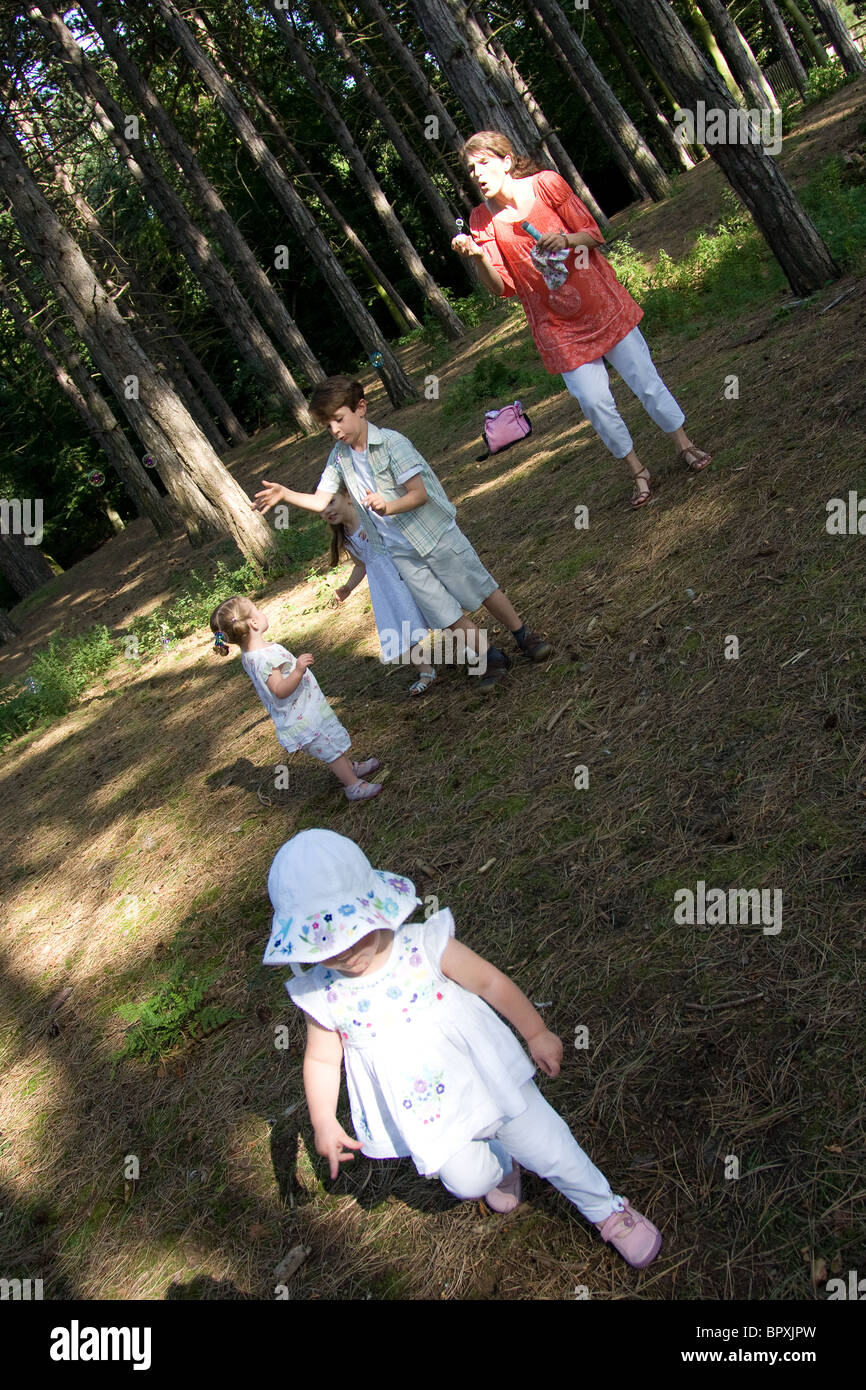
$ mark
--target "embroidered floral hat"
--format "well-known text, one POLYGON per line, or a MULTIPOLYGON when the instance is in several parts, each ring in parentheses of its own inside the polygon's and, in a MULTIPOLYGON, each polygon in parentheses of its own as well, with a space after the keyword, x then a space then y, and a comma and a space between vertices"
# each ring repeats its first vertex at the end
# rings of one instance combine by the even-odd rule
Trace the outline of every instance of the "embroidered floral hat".
POLYGON ((289 964, 317 962, 341 953, 356 940, 381 927, 395 929, 410 916, 420 901, 411 880, 374 869, 356 843, 330 830, 312 829, 299 833, 280 847, 272 862, 268 877, 268 893, 274 909, 271 934, 263 959, 264 964, 289 964))

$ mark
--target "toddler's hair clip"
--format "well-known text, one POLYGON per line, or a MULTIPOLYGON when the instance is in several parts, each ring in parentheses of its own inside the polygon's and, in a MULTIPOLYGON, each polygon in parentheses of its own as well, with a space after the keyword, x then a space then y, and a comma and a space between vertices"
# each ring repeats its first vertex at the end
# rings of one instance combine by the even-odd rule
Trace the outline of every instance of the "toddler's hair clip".
POLYGON ((215 638, 213 650, 215 654, 223 655, 228 655, 230 650, 225 634, 220 631, 215 633, 215 638))

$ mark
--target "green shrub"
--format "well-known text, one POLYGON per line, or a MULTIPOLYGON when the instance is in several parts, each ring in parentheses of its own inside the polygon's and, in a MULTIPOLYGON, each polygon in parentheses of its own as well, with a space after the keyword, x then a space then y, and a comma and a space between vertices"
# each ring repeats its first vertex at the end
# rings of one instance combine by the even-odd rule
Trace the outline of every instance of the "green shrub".
POLYGON ((105 626, 96 626, 75 637, 54 636, 46 647, 35 652, 24 680, 24 691, 14 691, 7 687, 0 691, 0 747, 43 722, 67 714, 86 688, 108 668, 117 651, 105 626))
POLYGON ((866 184, 852 179, 841 157, 833 156, 824 163, 801 193, 801 199, 835 260, 846 272, 859 274, 866 270, 866 184))
POLYGON ((846 84, 849 79, 841 63, 838 58, 833 58, 825 65, 817 64, 811 67, 808 73, 806 94, 804 104, 808 106, 822 100, 846 84))
POLYGON ((199 628, 208 626, 211 613, 219 603, 236 594, 250 595, 262 592, 262 573, 252 561, 248 560, 232 571, 223 561, 218 561, 210 576, 203 576, 196 570, 191 571, 178 581, 178 592, 175 598, 145 616, 136 617, 131 626, 131 635, 138 639, 138 655, 155 655, 163 644, 186 636, 199 628))
POLYGON ((133 1025, 127 1031, 123 1047, 112 1055, 113 1065, 126 1058, 142 1057, 153 1063, 158 1062, 180 1044, 189 1039, 200 1039, 231 1021, 242 1017, 241 1013, 230 1007, 204 1002, 218 977, 213 971, 200 977, 183 978, 183 964, 179 962, 173 969, 168 979, 144 1003, 123 1005, 117 1011, 118 1018, 133 1025))

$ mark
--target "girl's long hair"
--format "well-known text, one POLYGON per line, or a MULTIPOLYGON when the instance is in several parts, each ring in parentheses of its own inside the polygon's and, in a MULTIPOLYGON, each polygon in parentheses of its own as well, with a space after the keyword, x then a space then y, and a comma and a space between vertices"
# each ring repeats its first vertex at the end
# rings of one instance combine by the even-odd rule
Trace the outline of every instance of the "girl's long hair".
MULTIPOLYGON (((343 523, 332 523, 328 522, 331 534, 330 543, 330 568, 335 568, 341 561, 343 555, 350 559, 354 559, 346 543, 345 527, 343 523)), ((349 496, 345 482, 341 482, 338 491, 339 495, 349 496)))
POLYGON ((474 133, 464 145, 461 152, 464 159, 468 162, 472 156, 483 152, 492 154, 501 159, 511 155, 512 161, 512 177, 522 178, 541 171, 539 165, 532 159, 515 151, 507 136, 495 131, 486 130, 474 133))

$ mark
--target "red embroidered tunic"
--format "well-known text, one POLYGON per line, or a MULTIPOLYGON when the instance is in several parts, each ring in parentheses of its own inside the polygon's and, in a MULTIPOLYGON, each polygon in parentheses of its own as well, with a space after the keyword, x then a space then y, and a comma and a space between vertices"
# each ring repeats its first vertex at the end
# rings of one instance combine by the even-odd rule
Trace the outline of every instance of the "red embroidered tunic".
MULTIPOLYGON (((575 264, 576 249, 569 258, 570 276, 560 288, 551 291, 529 257, 535 240, 517 223, 495 217, 484 204, 471 212, 470 230, 503 280, 505 297, 519 296, 546 371, 561 374, 598 358, 626 336, 642 319, 644 312, 619 281, 611 265, 597 249, 589 250, 587 269, 575 264)), ((600 242, 604 239, 596 221, 560 175, 546 170, 532 176, 535 202, 525 218, 542 234, 553 232, 588 232, 600 242)))

